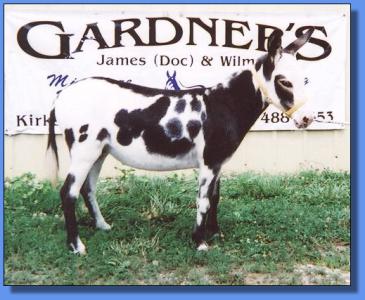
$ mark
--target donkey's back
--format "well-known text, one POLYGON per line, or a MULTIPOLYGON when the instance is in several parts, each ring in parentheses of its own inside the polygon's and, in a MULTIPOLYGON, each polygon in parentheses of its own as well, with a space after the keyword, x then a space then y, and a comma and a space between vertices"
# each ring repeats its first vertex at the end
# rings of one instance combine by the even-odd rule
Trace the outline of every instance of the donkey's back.
POLYGON ((83 80, 69 87, 60 94, 55 105, 56 118, 64 134, 72 156, 88 156, 90 151, 92 156, 106 150, 124 164, 133 167, 148 170, 173 170, 198 167, 204 147, 204 140, 202 130, 206 115, 203 90, 199 89, 179 92, 148 88, 107 78, 96 77, 83 80))

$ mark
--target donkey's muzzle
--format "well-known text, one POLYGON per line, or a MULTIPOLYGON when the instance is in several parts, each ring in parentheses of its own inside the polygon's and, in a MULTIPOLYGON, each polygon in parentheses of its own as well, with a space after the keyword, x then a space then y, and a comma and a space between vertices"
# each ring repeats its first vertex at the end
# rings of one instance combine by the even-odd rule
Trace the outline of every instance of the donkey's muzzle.
POLYGON ((304 129, 308 127, 313 121, 315 117, 314 113, 312 112, 296 111, 292 116, 294 123, 298 129, 304 129))

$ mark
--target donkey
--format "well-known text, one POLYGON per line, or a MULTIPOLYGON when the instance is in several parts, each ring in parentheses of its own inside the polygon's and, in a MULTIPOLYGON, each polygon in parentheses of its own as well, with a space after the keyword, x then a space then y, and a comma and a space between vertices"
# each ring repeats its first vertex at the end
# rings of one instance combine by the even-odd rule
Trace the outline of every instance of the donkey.
POLYGON ((192 238, 198 250, 208 250, 208 237, 219 233, 217 218, 217 211, 220 189, 220 173, 222 166, 234 153, 251 127, 268 105, 273 104, 293 119, 298 128, 307 128, 314 118, 314 114, 305 109, 304 81, 293 54, 308 41, 314 29, 312 28, 284 49, 280 46, 282 33, 274 31, 268 39, 268 52, 257 60, 255 66, 234 74, 225 82, 209 88, 198 88, 186 90, 166 90, 147 87, 103 77, 92 77, 81 80, 63 90, 58 96, 49 117, 49 136, 47 149, 58 165, 58 156, 54 130, 56 119, 63 133, 70 152, 71 161, 67 177, 60 191, 67 233, 67 244, 74 253, 85 254, 86 249, 79 236, 75 210, 75 202, 81 192, 83 198, 96 227, 103 230, 112 229, 100 212, 95 193, 98 176, 104 160, 110 154, 128 166, 148 170, 175 170, 189 168, 199 168, 199 189, 196 202, 197 208, 196 221, 192 234, 192 238))

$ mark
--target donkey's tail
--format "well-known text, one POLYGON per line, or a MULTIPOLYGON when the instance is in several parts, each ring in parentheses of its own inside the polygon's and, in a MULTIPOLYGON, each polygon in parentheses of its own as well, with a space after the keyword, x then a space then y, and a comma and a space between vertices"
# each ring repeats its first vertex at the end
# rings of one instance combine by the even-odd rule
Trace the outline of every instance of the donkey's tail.
POLYGON ((50 115, 48 120, 49 124, 49 131, 47 148, 46 157, 46 161, 47 163, 46 168, 48 172, 47 173, 47 178, 49 178, 52 184, 55 185, 57 181, 57 176, 59 165, 58 149, 57 148, 55 130, 55 124, 56 120, 55 113, 55 109, 51 110, 50 115))

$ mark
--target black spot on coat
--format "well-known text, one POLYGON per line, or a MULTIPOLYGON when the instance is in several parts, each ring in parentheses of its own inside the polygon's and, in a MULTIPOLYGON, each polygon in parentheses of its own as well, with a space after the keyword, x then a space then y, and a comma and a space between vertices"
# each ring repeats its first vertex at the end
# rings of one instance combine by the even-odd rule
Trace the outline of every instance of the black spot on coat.
POLYGON ((80 143, 86 140, 88 136, 88 135, 84 133, 80 135, 79 140, 80 143))
POLYGON ((156 153, 161 154, 166 156, 175 157, 179 155, 183 155, 189 152, 193 148, 194 144, 185 138, 180 139, 171 141, 171 140, 165 133, 161 126, 157 125, 150 128, 144 131, 143 136, 145 142, 147 147, 147 150, 151 153, 156 153))
POLYGON ((143 131, 142 137, 146 145, 147 149, 150 153, 156 153, 172 157, 185 154, 190 151, 194 144, 189 141, 188 139, 184 138, 172 141, 171 139, 166 133, 163 127, 158 124, 161 119, 166 113, 170 104, 170 99, 167 97, 161 97, 147 108, 134 110, 128 113, 127 111, 123 109, 118 112, 114 120, 115 124, 120 128, 117 134, 117 141, 122 145, 127 146, 132 142, 134 138, 138 138, 143 131))
POLYGON ((157 125, 161 118, 165 115, 170 104, 170 99, 167 97, 162 97, 148 107, 142 110, 141 109, 133 110, 129 114, 127 110, 123 109, 118 112, 114 120, 115 124, 120 128, 117 134, 117 141, 122 145, 126 146, 130 144, 134 138, 139 137, 142 131, 157 125))
POLYGON ((84 125, 82 125, 79 130, 80 133, 83 133, 87 131, 88 130, 88 126, 90 125, 86 124, 84 125))
POLYGON ((179 99, 176 104, 175 109, 175 111, 179 113, 183 113, 185 109, 186 105, 186 103, 185 99, 179 99))
POLYGON ((167 135, 171 138, 179 139, 182 137, 182 133, 183 127, 179 119, 178 118, 174 118, 170 120, 169 120, 167 124, 166 125, 166 131, 167 135))
POLYGON ((109 132, 106 130, 108 129, 102 128, 99 132, 96 139, 100 141, 102 141, 106 138, 110 136, 109 132))
POLYGON ((187 124, 187 129, 189 133, 190 138, 193 139, 197 136, 201 128, 201 122, 197 120, 190 120, 187 124))
POLYGON ((70 151, 75 140, 74 134, 72 128, 68 128, 70 129, 65 129, 65 138, 67 145, 69 149, 70 151))
POLYGON ((194 94, 193 99, 190 103, 192 112, 193 111, 200 112, 201 110, 202 105, 200 101, 199 101, 195 95, 194 94))

